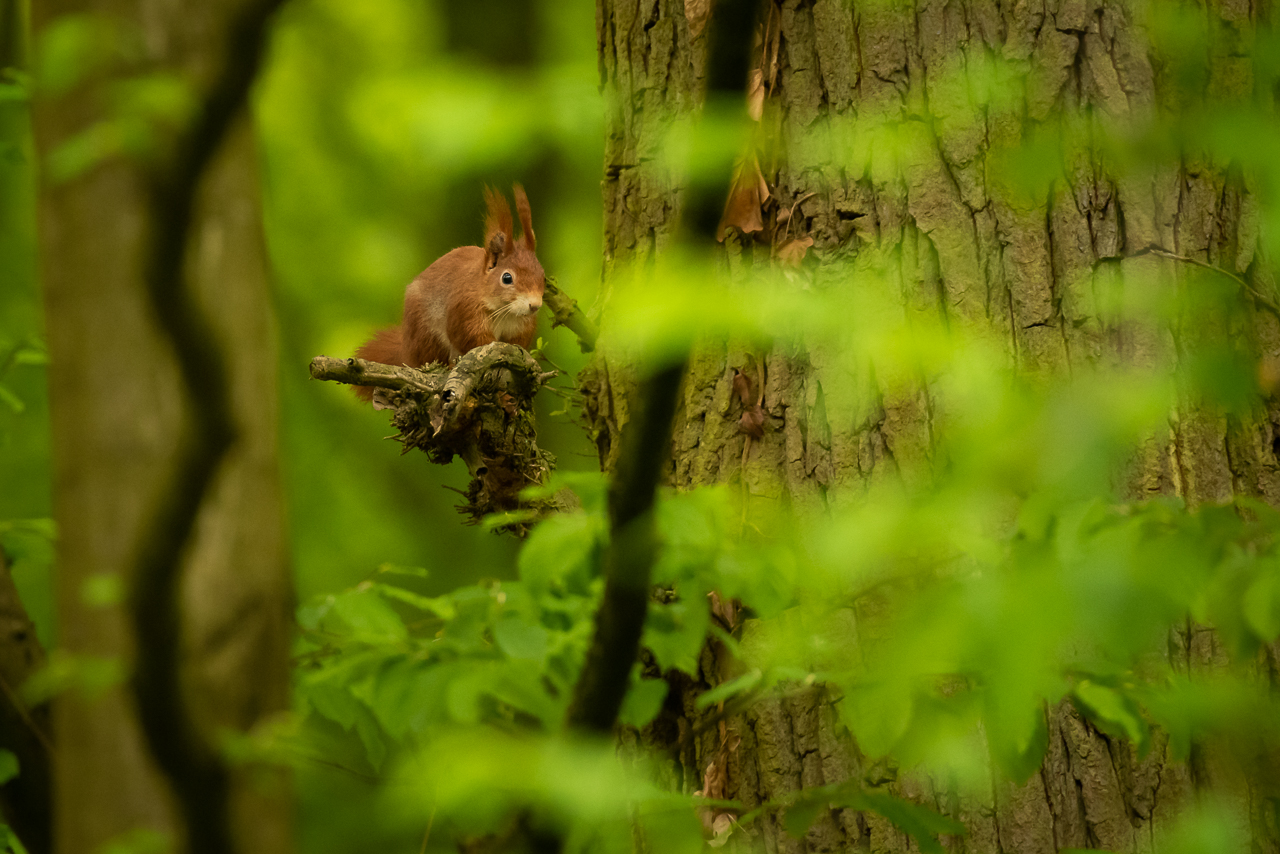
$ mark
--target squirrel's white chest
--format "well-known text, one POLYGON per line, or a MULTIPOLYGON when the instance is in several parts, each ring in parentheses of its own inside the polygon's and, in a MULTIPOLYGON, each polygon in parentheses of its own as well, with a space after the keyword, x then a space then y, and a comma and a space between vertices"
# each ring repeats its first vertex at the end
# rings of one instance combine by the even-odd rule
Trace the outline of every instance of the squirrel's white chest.
POLYGON ((517 316, 509 314, 504 314, 494 319, 492 323, 492 333, 495 339, 505 341, 521 335, 526 331, 529 315, 525 314, 517 316))

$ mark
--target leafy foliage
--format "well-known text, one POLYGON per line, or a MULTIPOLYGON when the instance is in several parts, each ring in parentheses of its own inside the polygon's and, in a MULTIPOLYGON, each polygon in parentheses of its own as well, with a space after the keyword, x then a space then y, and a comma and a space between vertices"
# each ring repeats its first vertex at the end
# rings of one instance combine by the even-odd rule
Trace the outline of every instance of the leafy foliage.
MULTIPOLYGON (((921 388, 934 403, 918 448, 895 448, 891 474, 867 482, 825 484, 816 508, 783 507, 728 485, 663 496, 656 512, 662 543, 644 637, 647 665, 634 669, 623 722, 640 730, 662 713, 674 674, 696 678, 708 634, 735 658, 740 675, 701 694, 697 707, 747 706, 773 694, 821 684, 862 753, 901 774, 922 773, 974 792, 989 790, 992 772, 1018 782, 1037 772, 1049 746, 1045 707, 1065 702, 1108 737, 1184 759, 1205 738, 1231 741, 1245 753, 1275 744, 1276 705, 1251 668, 1280 633, 1276 511, 1249 498, 1194 507, 1155 494, 1134 501, 1137 462, 1199 410, 1229 421, 1252 417, 1274 389, 1249 333, 1251 312, 1276 298, 1256 280, 1170 258, 1179 286, 1169 288, 1167 272, 1127 263, 1122 277, 1105 264, 1069 289, 1099 333, 1141 343, 1142 358, 1119 364, 1099 354, 1066 377, 1019 372, 981 317, 937 317, 918 309, 898 275, 900 247, 864 246, 856 257, 820 253, 812 242, 777 252, 778 264, 748 264, 730 284, 704 259, 670 246, 643 270, 614 270, 606 344, 620 361, 646 370, 711 341, 812 354, 814 408, 842 430, 862 431, 887 409, 918 407, 921 388), (1209 673, 1202 648, 1210 625, 1234 666, 1209 673), (1177 347, 1157 346, 1174 330, 1177 347)), ((358 771, 378 779, 397 819, 439 836, 558 832, 582 850, 626 849, 636 822, 656 850, 699 849, 704 831, 694 819, 707 803, 653 789, 643 755, 632 768, 566 736, 560 724, 588 642, 600 586, 599 559, 607 534, 603 480, 578 478, 582 510, 542 521, 518 553, 518 579, 487 582, 428 597, 384 573, 304 606, 298 697, 309 721, 295 735, 298 751, 335 745, 334 727, 359 742, 358 771)), ((1205 99, 1198 70, 1228 36, 1179 9, 1152 17, 1152 34, 1170 87, 1185 87, 1186 112, 1135 119, 1065 112, 993 145, 989 180, 1003 203, 1032 208, 1071 188, 1072 170, 1083 164, 1117 178, 1148 175, 1154 161, 1182 157, 1246 176, 1265 243, 1280 233, 1273 187, 1280 183, 1268 144, 1274 120, 1205 99)), ((737 814, 730 837, 779 812, 789 832, 801 835, 824 809, 878 812, 928 851, 963 827, 901 797, 885 779, 864 779, 800 791, 792 800, 737 814)), ((871 108, 825 121, 835 165, 872 182, 898 180, 929 158, 936 143, 925 124, 871 108)), ((1033 81, 1018 64, 975 53, 932 98, 938 127, 983 114, 1019 122, 1033 81)), ((473 134, 494 116, 495 81, 473 75, 449 97, 473 134)), ((423 145, 445 160, 484 158, 510 141, 427 133, 423 145)), ((1183 839, 1201 839, 1206 850, 1229 850, 1228 812, 1189 813, 1183 839)), ((678 122, 663 155, 676 175, 698 166, 686 123, 678 122)), ((1258 32, 1252 68, 1262 92, 1278 71, 1262 53, 1276 35, 1258 32)), ((726 224, 750 232, 756 219, 737 204, 726 224)), ((518 109, 502 116, 514 127, 537 120, 518 109)), ((758 204, 757 166, 742 183, 758 204)), ((945 246, 945 223, 931 239, 945 246)))
MULTIPOLYGON (((816 678, 838 692, 837 709, 864 753, 982 786, 989 758, 1016 781, 1038 769, 1046 747, 1044 707, 1068 698, 1099 729, 1149 751, 1155 726, 1169 734, 1174 755, 1187 758, 1193 739, 1243 734, 1269 743, 1278 737, 1274 701, 1246 672, 1229 671, 1207 680, 1187 658, 1195 626, 1215 625, 1237 661, 1245 661, 1276 637, 1277 513, 1252 501, 1189 511, 1171 499, 1128 503, 1102 497, 1133 431, 1152 428, 1108 396, 1110 379, 1036 391, 1004 374, 977 372, 995 386, 973 396, 992 417, 980 430, 957 408, 954 432, 939 425, 951 461, 927 489, 909 492, 891 483, 826 520, 767 518, 744 510, 726 486, 664 496, 657 514, 664 545, 656 575, 671 594, 652 601, 644 641, 660 670, 697 674, 697 659, 711 622, 708 593, 737 598, 750 615, 738 647, 744 675, 703 695, 701 707, 816 678), (1074 438, 1084 471, 1070 463, 1029 471, 1028 425, 1060 422, 1095 425, 1092 441, 1074 438), (964 462, 1013 443, 1028 448, 1020 466, 964 462), (778 534, 798 526, 804 531, 792 541, 778 534)), ((508 778, 474 749, 504 734, 523 751, 565 750, 559 725, 586 646, 599 588, 598 555, 605 529, 599 480, 579 511, 543 521, 521 553, 520 580, 465 588, 428 600, 376 579, 303 610, 312 668, 303 671, 299 693, 311 710, 360 735, 375 771, 409 739, 427 740, 419 762, 432 763, 447 754, 479 775, 476 792, 508 778)), ((555 771, 482 808, 450 787, 434 809, 459 830, 497 832, 520 810, 550 808, 569 833, 599 819, 599 808, 563 793, 555 771)), ((824 805, 877 811, 934 851, 933 835, 961 832, 952 821, 856 781, 812 791, 785 805, 788 829, 800 833, 824 805)), ((625 722, 642 727, 657 712, 667 687, 661 680, 634 678, 625 722)), ((636 781, 611 783, 618 817, 636 781)))
MULTIPOLYGON (((1258 756, 1276 747, 1276 702, 1252 670, 1280 634, 1280 513, 1251 498, 1194 506, 1142 492, 1131 471, 1196 411, 1236 426, 1259 411, 1280 384, 1249 319, 1278 301, 1264 270, 1280 252, 1274 89, 1280 69, 1278 34, 1259 29, 1250 44, 1192 4, 1167 4, 1145 18, 1173 113, 1130 117, 1066 112, 1023 128, 1035 79, 1017 62, 975 51, 932 93, 929 123, 871 107, 821 127, 831 166, 869 181, 899 181, 931 157, 937 130, 989 115, 1020 130, 994 145, 987 173, 1001 202, 1032 209, 1071 189, 1074 168, 1148 182, 1159 162, 1178 161, 1246 189, 1260 259, 1247 276, 1163 252, 1164 272, 1141 267, 1142 258, 1110 259, 1068 288, 1098 332, 1131 343, 1141 357, 1120 365, 1099 354, 1068 378, 1017 371, 981 318, 931 316, 897 275, 902 247, 872 247, 851 258, 796 237, 728 283, 708 261, 669 247, 650 267, 613 274, 607 345, 618 361, 643 371, 712 340, 811 355, 814 409, 850 434, 928 391, 934 406, 917 448, 895 447, 888 475, 864 482, 825 482, 812 507, 783 507, 731 484, 663 496, 656 512, 662 544, 643 642, 649 658, 633 670, 622 723, 639 731, 663 714, 671 680, 696 677, 709 634, 734 658, 740 674, 697 698, 703 710, 820 684, 863 753, 888 767, 989 790, 992 771, 1022 781, 1038 769, 1049 745, 1045 708, 1064 701, 1107 736, 1184 758, 1209 738, 1258 756), (1238 59, 1233 80, 1212 79, 1209 57, 1238 59), (1257 99, 1213 97, 1248 78, 1257 99), (1205 650, 1234 664, 1209 672, 1205 650)), ((296 715, 271 746, 298 769, 306 851, 446 849, 457 838, 561 835, 571 850, 630 851, 634 831, 655 851, 702 850, 709 799, 663 790, 653 757, 574 739, 561 724, 592 633, 608 529, 604 477, 567 473, 549 488, 573 488, 581 509, 543 520, 518 551, 444 523, 423 534, 423 517, 451 518, 423 468, 363 448, 374 422, 350 400, 304 384, 295 366, 317 352, 349 353, 372 326, 395 321, 400 286, 440 252, 476 240, 475 187, 508 172, 530 173, 547 265, 584 302, 598 273, 598 111, 592 22, 571 4, 539 4, 522 65, 459 37, 459 11, 440 3, 309 1, 286 9, 259 99, 269 237, 279 280, 286 438, 301 605, 295 669, 296 715)), ((0 205, 0 480, 23 487, 0 492, 0 541, 46 643, 53 641, 47 433, 40 369, 45 357, 34 285, 26 78, 6 75, 0 97, 5 146, 0 205)), ((75 176, 114 156, 145 157, 191 110, 185 83, 163 75, 137 78, 106 94, 111 118, 62 143, 49 165, 52 178, 75 176)), ((964 828, 872 778, 811 788, 750 813, 729 802, 739 838, 767 813, 801 836, 824 809, 879 813, 930 852, 964 828)), ((63 92, 137 47, 121 23, 76 15, 45 32, 37 87, 63 92)), ((1238 817, 1227 804, 1206 803, 1169 834, 1162 851, 1227 851, 1240 847, 1238 817)), ((119 663, 55 659, 41 686, 119 681, 119 663)), ((759 230, 760 165, 746 157, 728 226, 759 230)), ((699 169, 682 121, 659 156, 678 175, 699 169)), ((763 82, 756 80, 753 119, 768 115, 763 82)), ((144 833, 117 850, 164 846, 144 833)), ((83 594, 107 602, 110 581, 83 594)), ((731 149, 741 141, 727 131, 713 143, 731 149)), ((0 778, 17 773, 0 751, 0 778)), ((692 26, 705 4, 687 3, 692 26)))

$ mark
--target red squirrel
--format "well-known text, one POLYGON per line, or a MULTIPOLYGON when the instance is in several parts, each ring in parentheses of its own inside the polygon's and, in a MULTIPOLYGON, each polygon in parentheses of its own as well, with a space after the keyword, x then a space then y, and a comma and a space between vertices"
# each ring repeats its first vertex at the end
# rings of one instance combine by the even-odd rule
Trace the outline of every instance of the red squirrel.
MULTIPOLYGON (((492 188, 486 188, 485 245, 454 248, 429 266, 406 287, 402 325, 381 330, 355 353, 359 358, 385 364, 418 367, 433 362, 452 363, 465 352, 496 340, 517 344, 527 349, 532 341, 545 287, 545 273, 535 254, 535 238, 527 195, 518 183, 513 188, 522 233, 518 242, 514 237, 511 211, 506 199, 492 188)), ((357 386, 355 392, 363 401, 372 399, 373 387, 357 386)))

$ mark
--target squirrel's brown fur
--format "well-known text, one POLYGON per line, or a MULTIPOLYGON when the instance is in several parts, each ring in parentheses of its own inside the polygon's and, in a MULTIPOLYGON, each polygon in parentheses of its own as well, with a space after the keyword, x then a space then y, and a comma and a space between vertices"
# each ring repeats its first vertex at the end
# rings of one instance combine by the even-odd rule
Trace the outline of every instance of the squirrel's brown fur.
MULTIPOLYGON (((468 350, 499 340, 528 347, 532 342, 545 285, 545 273, 535 254, 536 240, 532 226, 529 203, 523 188, 517 184, 513 189, 522 232, 519 241, 514 238, 511 210, 504 196, 486 187, 485 245, 458 247, 435 261, 406 287, 402 325, 381 330, 357 351, 358 358, 387 364, 417 367, 433 362, 451 363, 468 350)), ((372 399, 373 388, 359 385, 354 391, 364 400, 372 399)))

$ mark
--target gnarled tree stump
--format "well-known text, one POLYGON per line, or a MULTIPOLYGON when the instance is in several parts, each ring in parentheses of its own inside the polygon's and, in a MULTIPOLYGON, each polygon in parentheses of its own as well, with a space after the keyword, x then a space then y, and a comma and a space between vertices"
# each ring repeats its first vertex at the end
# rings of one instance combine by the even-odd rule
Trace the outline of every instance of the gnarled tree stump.
MULTIPOLYGON (((554 456, 537 445, 532 405, 535 394, 556 373, 544 371, 528 352, 516 345, 496 342, 465 353, 452 368, 438 363, 418 368, 384 365, 355 358, 341 359, 319 356, 312 360, 310 370, 312 378, 375 387, 374 407, 391 409, 396 436, 406 452, 414 448, 424 451, 433 462, 446 464, 456 456, 464 459, 472 479, 459 510, 475 522, 492 513, 528 510, 538 516, 540 508, 520 499, 524 487, 545 483, 555 466, 554 456)), ((503 527, 522 534, 526 526, 517 522, 503 527)))

